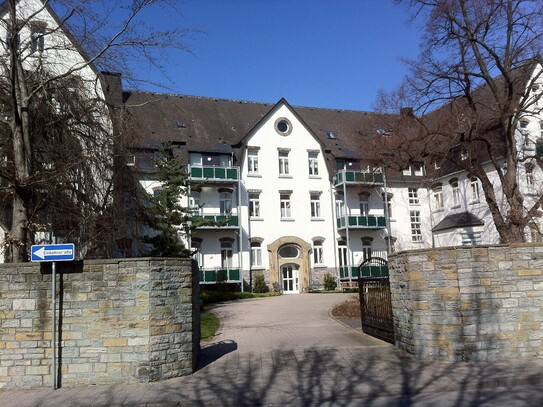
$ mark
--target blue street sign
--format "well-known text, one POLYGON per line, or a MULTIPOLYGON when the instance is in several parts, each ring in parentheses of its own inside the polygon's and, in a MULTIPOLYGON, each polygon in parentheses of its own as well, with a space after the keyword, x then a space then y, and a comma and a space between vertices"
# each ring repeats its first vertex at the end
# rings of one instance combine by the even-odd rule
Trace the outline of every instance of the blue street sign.
POLYGON ((44 262, 51 261, 49 262, 60 261, 70 261, 74 260, 75 247, 73 243, 63 244, 39 245, 33 245, 31 248, 31 262, 44 262))

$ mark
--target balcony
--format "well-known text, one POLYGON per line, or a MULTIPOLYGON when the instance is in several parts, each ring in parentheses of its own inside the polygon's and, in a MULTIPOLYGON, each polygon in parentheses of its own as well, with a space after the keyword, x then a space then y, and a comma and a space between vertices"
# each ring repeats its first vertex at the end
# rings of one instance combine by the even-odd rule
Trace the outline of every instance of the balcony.
MULTIPOLYGON (((351 216, 351 214, 348 218, 348 229, 357 229, 376 230, 386 228, 387 224, 385 216, 365 215, 357 215, 351 216)), ((345 223, 346 221, 345 217, 338 217, 336 220, 338 230, 347 228, 346 227, 345 223)))
MULTIPOLYGON (((389 275, 389 270, 387 265, 373 265, 369 266, 365 266, 362 270, 362 277, 385 277, 389 275)), ((340 274, 340 279, 358 279, 360 276, 360 268, 357 266, 340 266, 339 270, 340 274)))
POLYGON ((197 229, 237 229, 239 226, 239 220, 238 215, 234 214, 226 215, 228 214, 199 214, 192 217, 193 223, 197 229))
POLYGON ((238 283, 241 281, 240 274, 240 268, 201 268, 199 271, 199 282, 202 284, 230 283, 238 283))
POLYGON ((233 183, 238 181, 239 177, 239 167, 230 167, 208 166, 189 166, 190 181, 203 181, 215 183, 233 183))
POLYGON ((345 184, 346 186, 355 185, 378 186, 384 186, 384 177, 383 173, 379 172, 346 171, 342 171, 335 174, 334 179, 334 186, 339 187, 345 184))
POLYGON ((340 279, 344 279, 357 278, 359 277, 359 268, 355 266, 341 266, 340 265, 339 270, 340 279))

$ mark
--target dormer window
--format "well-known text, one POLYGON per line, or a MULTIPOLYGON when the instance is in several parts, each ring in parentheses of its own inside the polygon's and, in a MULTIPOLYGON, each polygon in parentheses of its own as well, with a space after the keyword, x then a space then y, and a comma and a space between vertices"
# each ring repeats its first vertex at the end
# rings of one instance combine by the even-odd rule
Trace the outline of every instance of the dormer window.
POLYGON ((327 130, 323 131, 325 135, 328 139, 336 139, 337 137, 335 133, 332 131, 327 130))

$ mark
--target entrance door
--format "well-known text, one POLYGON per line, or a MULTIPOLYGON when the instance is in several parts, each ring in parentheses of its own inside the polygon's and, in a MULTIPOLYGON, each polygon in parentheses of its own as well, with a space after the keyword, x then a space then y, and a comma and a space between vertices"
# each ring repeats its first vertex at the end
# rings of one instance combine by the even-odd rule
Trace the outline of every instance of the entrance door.
POLYGON ((282 285, 282 290, 284 294, 299 293, 299 284, 298 280, 299 276, 298 269, 296 265, 285 265, 281 267, 282 285))

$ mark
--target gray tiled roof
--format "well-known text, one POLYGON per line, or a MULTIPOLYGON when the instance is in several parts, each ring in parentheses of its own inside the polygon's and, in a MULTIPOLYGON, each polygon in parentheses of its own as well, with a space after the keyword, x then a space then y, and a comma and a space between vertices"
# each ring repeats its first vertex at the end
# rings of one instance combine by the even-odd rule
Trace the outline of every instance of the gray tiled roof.
POLYGON ((452 214, 447 216, 435 226, 432 229, 433 232, 464 227, 477 226, 483 226, 485 222, 473 214, 469 212, 463 212, 461 213, 452 214))
MULTIPOLYGON (((126 92, 125 97, 125 107, 130 116, 130 130, 134 136, 137 146, 143 148, 155 146, 161 141, 172 141, 183 146, 185 155, 184 160, 188 160, 188 152, 233 153, 236 159, 240 159, 240 150, 247 135, 277 104, 272 104, 179 95, 173 95, 143 92, 126 92)), ((366 160, 376 159, 372 151, 373 139, 377 134, 381 115, 366 112, 303 107, 291 107, 302 121, 320 142, 327 156, 327 164, 332 172, 335 171, 335 159, 366 160), (332 131, 337 138, 331 139, 326 136, 325 131, 332 131)))

